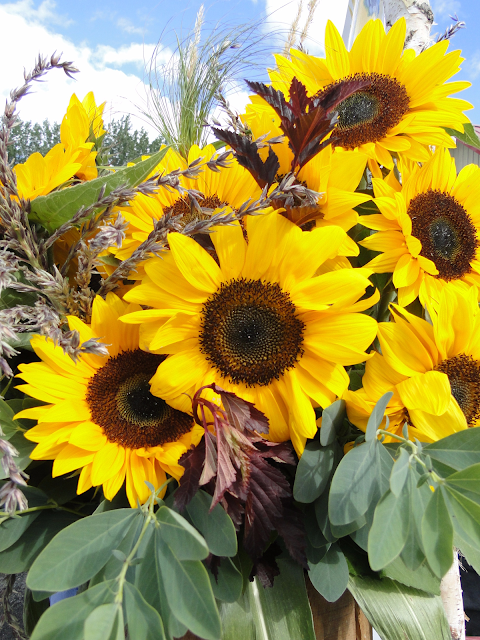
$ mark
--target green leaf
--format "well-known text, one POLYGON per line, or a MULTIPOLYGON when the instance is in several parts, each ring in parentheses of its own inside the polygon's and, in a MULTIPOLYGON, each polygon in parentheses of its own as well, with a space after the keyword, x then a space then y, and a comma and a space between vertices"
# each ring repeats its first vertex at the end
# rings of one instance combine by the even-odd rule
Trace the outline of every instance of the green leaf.
MULTIPOLYGON (((255 640, 315 640, 312 615, 307 594, 303 569, 288 557, 280 557, 277 561, 280 573, 275 579, 273 587, 264 589, 256 577, 248 586, 247 592, 255 630, 255 640)), ((250 636, 229 636, 236 640, 244 640, 250 636)))
POLYGON ((143 517, 140 511, 132 509, 120 509, 90 516, 72 524, 60 532, 47 546, 36 559, 27 577, 27 586, 34 591, 60 591, 75 587, 86 582, 96 574, 107 562, 111 553, 115 549, 126 534, 133 519, 143 517))
POLYGON ((125 635, 124 631, 123 616, 122 611, 117 603, 101 604, 90 613, 85 622, 84 629, 84 640, 124 640, 125 635))
POLYGON ((454 546, 460 550, 467 560, 468 563, 473 567, 476 572, 480 574, 480 550, 472 546, 466 542, 454 531, 454 546))
POLYGON ((135 576, 135 585, 145 599, 161 616, 163 623, 164 632, 168 640, 174 637, 182 637, 187 632, 187 628, 178 621, 174 616, 167 601, 166 592, 158 556, 156 553, 155 544, 154 527, 150 526, 141 541, 138 551, 138 556, 144 558, 143 562, 136 567, 135 576))
POLYGON ((148 604, 139 591, 133 584, 126 582, 124 585, 124 602, 126 614, 126 622, 130 630, 134 630, 134 635, 130 632, 130 637, 134 640, 165 640, 165 634, 162 620, 159 614, 153 607, 148 604))
POLYGON ((446 487, 447 492, 446 494, 449 508, 449 512, 452 518, 454 528, 463 539, 475 548, 480 549, 480 506, 476 503, 455 490, 447 484, 446 487))
POLYGON ((365 442, 371 442, 377 438, 377 430, 380 426, 383 420, 387 404, 393 396, 393 392, 389 391, 382 396, 377 402, 368 420, 365 436, 365 442))
POLYGON ((477 463, 453 474, 448 477, 447 482, 448 485, 453 485, 454 488, 474 494, 480 495, 480 463, 477 463))
POLYGON ((380 573, 381 577, 388 577, 407 586, 415 588, 436 595, 440 595, 440 580, 432 571, 425 561, 414 571, 409 569, 400 556, 390 564, 385 567, 380 573))
POLYGON ((14 410, 4 399, 0 399, 0 426, 3 432, 4 436, 8 438, 10 436, 14 434, 20 427, 19 423, 15 420, 13 418, 16 412, 14 410))
POLYGON ((415 571, 425 560, 421 531, 423 515, 431 496, 431 491, 426 484, 418 488, 418 482, 419 474, 411 467, 407 481, 409 483, 410 505, 412 516, 408 536, 404 548, 401 553, 401 558, 406 565, 411 571, 415 571))
POLYGON ((333 467, 334 459, 334 447, 333 443, 323 448, 318 441, 308 443, 299 461, 296 472, 293 490, 294 497, 298 502, 307 503, 312 502, 322 494, 328 482, 333 467))
POLYGON ((241 596, 243 588, 243 577, 230 558, 223 558, 217 568, 217 577, 214 576, 210 569, 207 570, 214 596, 218 600, 231 603, 236 602, 241 596))
MULTIPOLYGON (((304 511, 303 516, 303 520, 308 540, 313 547, 318 548, 327 544, 328 542, 321 529, 318 522, 315 509, 316 503, 307 506, 304 511)), ((324 500, 325 512, 328 511, 328 504, 326 500, 324 500)), ((327 520, 328 518, 328 512, 327 514, 327 520)))
POLYGON ((343 553, 337 544, 332 544, 329 550, 318 563, 314 564, 309 563, 309 577, 314 587, 327 601, 334 602, 339 599, 347 588, 349 572, 347 562, 343 553))
POLYGON ((329 516, 333 525, 345 525, 361 518, 367 511, 371 503, 376 503, 389 487, 389 481, 393 460, 383 445, 376 439, 368 443, 355 447, 343 457, 335 472, 332 481, 329 498, 329 516))
POLYGON ((257 640, 257 636, 254 624, 247 591, 234 603, 219 602, 219 609, 222 625, 222 640, 257 640))
POLYGON ((337 400, 322 411, 322 424, 320 430, 320 443, 324 448, 334 442, 337 431, 342 424, 345 416, 346 411, 345 409, 346 405, 344 400, 337 400))
POLYGON ((102 583, 76 596, 62 600, 46 610, 36 627, 30 640, 74 640, 84 640, 84 623, 91 612, 100 605, 112 602, 115 596, 114 581, 102 583))
MULTIPOLYGON (((41 514, 41 511, 33 511, 13 518, 9 518, 0 525, 0 553, 10 547, 16 542, 41 514)), ((23 491, 29 502, 29 507, 41 506, 47 504, 48 498, 42 491, 34 487, 22 487, 23 491)))
POLYGON ((463 123, 464 129, 464 133, 449 128, 445 128, 446 132, 450 135, 475 148, 480 150, 480 140, 475 131, 474 126, 470 123, 463 123))
POLYGON ((209 549, 203 537, 182 516, 165 506, 161 506, 156 515, 157 519, 160 524, 160 534, 163 539, 170 547, 180 561, 187 560, 204 560, 209 554, 209 549))
POLYGON ((166 595, 168 603, 175 617, 195 634, 200 636, 206 640, 219 640, 221 635, 221 626, 220 619, 206 569, 200 561, 181 561, 170 546, 163 540, 159 530, 155 530, 155 546, 163 580, 166 586, 166 595))
POLYGON ((73 514, 52 510, 38 512, 40 515, 14 544, 0 554, 0 572, 7 574, 14 574, 23 572, 28 570, 33 562, 42 550, 53 538, 57 533, 77 520, 79 518, 73 514))
POLYGON ((205 492, 200 490, 194 496, 186 508, 187 513, 194 525, 204 537, 210 551, 213 555, 232 557, 236 555, 237 551, 237 538, 235 528, 231 519, 220 504, 217 504, 210 513, 210 506, 213 498, 205 492))
POLYGON ((105 195, 109 194, 114 189, 121 186, 134 187, 146 180, 168 151, 168 146, 145 160, 127 168, 121 169, 114 173, 85 182, 68 188, 35 198, 31 203, 31 212, 30 217, 33 221, 41 224, 51 233, 64 223, 71 219, 76 212, 83 206, 88 207, 94 204, 97 200, 102 187, 106 186, 105 195))
POLYGON ((395 462, 390 477, 390 489, 393 494, 398 497, 401 493, 408 476, 410 456, 406 449, 400 447, 399 456, 395 462))
POLYGON ((424 550, 429 564, 434 573, 440 578, 444 576, 452 564, 453 536, 453 527, 451 518, 446 504, 442 487, 438 487, 436 491, 433 493, 425 511, 422 522, 422 538, 424 550))
POLYGON ((367 577, 350 576, 348 588, 371 624, 375 629, 382 640, 435 640, 451 640, 451 634, 440 597, 428 594, 422 591, 405 586, 387 578, 380 580, 367 577))
POLYGON ((424 447, 424 453, 429 455, 432 459, 451 467, 458 471, 480 462, 480 427, 476 427, 463 430, 429 444, 424 447))
POLYGON ((368 539, 368 553, 370 565, 373 571, 378 571, 388 565, 401 553, 406 541, 410 524, 410 508, 408 491, 403 491, 398 498, 389 490, 379 502, 375 511, 373 522, 368 539))

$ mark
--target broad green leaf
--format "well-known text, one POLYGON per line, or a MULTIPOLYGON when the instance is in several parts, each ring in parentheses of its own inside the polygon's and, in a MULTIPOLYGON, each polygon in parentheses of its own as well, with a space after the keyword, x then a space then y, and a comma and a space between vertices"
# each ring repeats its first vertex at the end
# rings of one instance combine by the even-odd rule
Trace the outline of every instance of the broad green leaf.
POLYGON ((475 494, 480 495, 480 463, 477 463, 453 474, 448 477, 447 481, 448 485, 451 485, 458 490, 466 491, 475 494))
POLYGON ((374 571, 378 571, 392 562, 401 553, 406 541, 410 524, 410 515, 409 493, 404 490, 398 498, 390 490, 384 495, 377 505, 368 539, 368 553, 370 565, 374 571))
POLYGON ((35 559, 45 546, 52 540, 55 535, 78 519, 74 514, 53 510, 41 511, 40 515, 14 544, 4 551, 0 553, 0 573, 11 574, 21 573, 28 570, 35 559))
POLYGON ((139 591, 133 584, 126 582, 124 585, 124 603, 126 615, 126 622, 130 630, 134 630, 134 634, 130 633, 132 640, 165 640, 165 636, 162 619, 159 614, 153 607, 148 604, 139 591))
POLYGON ((438 487, 436 491, 433 493, 425 511, 422 522, 422 537, 424 550, 429 564, 434 573, 441 579, 451 566, 453 559, 452 553, 453 545, 453 528, 452 521, 445 500, 442 487, 438 487))
POLYGON ((385 567, 380 573, 381 577, 388 577, 407 586, 415 588, 436 595, 440 595, 440 580, 432 571, 425 561, 414 571, 410 570, 400 556, 390 564, 385 567))
POLYGON ((117 603, 110 603, 106 604, 102 604, 91 612, 85 621, 84 628, 84 640, 124 640, 125 635, 124 631, 123 616, 122 611, 117 603))
POLYGON ((451 640, 451 634, 440 597, 428 594, 422 591, 405 586, 387 578, 381 580, 365 577, 350 576, 348 588, 371 624, 375 629, 382 640, 435 640, 451 640))
POLYGON ((102 187, 106 186, 105 195, 109 194, 114 189, 121 186, 134 187, 145 181, 166 154, 169 148, 165 148, 149 158, 130 167, 121 169, 114 173, 85 182, 78 185, 35 198, 31 203, 31 211, 30 218, 43 226, 51 233, 64 223, 71 219, 76 212, 83 206, 88 207, 94 204, 97 200, 102 187))
POLYGON ((400 448, 399 456, 395 462, 390 477, 390 489, 393 494, 398 497, 401 493, 408 476, 410 456, 406 449, 400 448))
POLYGON ((114 588, 115 582, 111 581, 102 583, 76 596, 61 601, 46 610, 36 627, 32 635, 31 640, 73 640, 84 640, 84 622, 94 609, 103 604, 107 604, 113 601, 115 594, 114 588))
POLYGON ((325 447, 333 443, 335 439, 336 432, 342 424, 345 416, 345 409, 346 405, 344 400, 337 400, 322 411, 322 422, 320 430, 320 444, 325 447))
POLYGON ((393 396, 393 392, 389 391, 382 396, 377 402, 368 420, 365 436, 365 441, 370 442, 376 439, 377 437, 376 433, 383 420, 387 404, 393 396))
POLYGON ((432 459, 440 462, 459 471, 480 462, 480 427, 476 427, 463 430, 429 444, 424 447, 423 452, 429 455, 432 459))
POLYGON ((222 625, 222 640, 257 640, 257 636, 249 603, 248 591, 233 603, 219 602, 219 609, 222 625))
POLYGON ((318 563, 314 564, 309 563, 309 570, 308 574, 311 581, 316 590, 329 602, 334 602, 340 598, 347 588, 349 574, 347 562, 343 553, 340 549, 337 544, 332 544, 330 548, 323 558, 318 563))
POLYGON ((204 560, 209 554, 209 550, 205 541, 195 528, 190 525, 184 517, 165 506, 161 506, 156 515, 157 519, 160 524, 160 534, 165 542, 168 544, 179 560, 204 560))
MULTIPOLYGON (((35 511, 33 512, 28 512, 23 515, 19 515, 18 517, 10 518, 0 524, 0 553, 15 543, 42 513, 41 511, 35 511)), ((40 490, 34 487, 24 487, 24 493, 27 498, 30 507, 34 507, 46 505, 48 501, 48 497, 40 490)))
POLYGON ((175 617, 195 634, 200 636, 206 640, 219 640, 221 635, 221 626, 220 619, 206 569, 200 561, 180 561, 174 551, 163 539, 159 530, 155 530, 155 548, 163 579, 168 603, 175 617))
POLYGON ((330 543, 335 542, 338 538, 332 531, 332 526, 329 517, 328 509, 329 497, 329 492, 325 491, 314 503, 317 523, 326 541, 330 543))
POLYGON ((298 502, 307 503, 312 502, 322 494, 328 482, 333 467, 334 459, 334 447, 333 443, 323 448, 318 441, 308 443, 299 461, 296 472, 293 490, 294 497, 298 502))
MULTIPOLYGON (((316 515, 315 508, 315 504, 307 506, 303 514, 303 520, 308 540, 313 547, 318 548, 326 545, 328 541, 324 535, 320 527, 316 515)), ((324 501, 325 507, 325 511, 327 511, 327 501, 324 501)))
MULTIPOLYGON (((277 561, 280 572, 275 578, 273 588, 264 588, 257 578, 248 585, 247 592, 255 629, 255 640, 315 640, 312 615, 307 594, 303 569, 289 558, 281 556, 277 561)), ((244 640, 243 636, 237 635, 235 640, 244 640)))
POLYGON ((377 502, 388 489, 390 476, 393 460, 385 447, 377 440, 355 447, 343 457, 333 476, 329 497, 329 516, 333 525, 344 525, 357 520, 366 513, 370 505, 377 502))
POLYGON ((13 419, 15 412, 13 408, 3 399, 0 402, 0 427, 4 435, 7 439, 14 433, 19 429, 19 425, 17 421, 13 419))
POLYGON ((27 577, 27 585, 31 590, 52 591, 62 591, 80 585, 92 578, 107 562, 111 553, 115 549, 126 534, 132 521, 136 518, 142 518, 141 512, 134 509, 120 509, 87 517, 69 526, 60 532, 47 546, 36 559, 27 577))
POLYGON ((452 517, 454 528, 465 541, 476 548, 480 549, 480 506, 475 502, 466 497, 446 484, 446 491, 447 503, 449 507, 449 512, 452 517))
POLYGON ((425 560, 421 531, 422 521, 425 509, 431 497, 431 492, 427 485, 417 486, 419 474, 410 466, 407 481, 409 486, 411 517, 409 530, 405 545, 400 555, 400 557, 410 571, 416 571, 425 560))
POLYGON ((450 135, 475 148, 480 150, 480 141, 478 135, 477 135, 473 126, 471 123, 464 123, 464 133, 449 128, 445 128, 446 132, 450 135))
POLYGON ((243 577, 230 558, 223 558, 216 570, 217 575, 215 577, 209 568, 207 571, 215 598, 224 602, 232 603, 237 601, 241 597, 243 586, 243 577))
POLYGON ((237 538, 235 528, 231 519, 220 504, 217 504, 210 513, 210 506, 212 501, 212 497, 204 491, 199 490, 187 506, 186 510, 194 525, 204 537, 210 551, 213 555, 233 557, 237 552, 237 538))
POLYGON ((160 615, 162 619, 164 632, 167 639, 170 640, 174 637, 182 637, 187 632, 187 628, 178 621, 174 616, 167 601, 165 587, 158 557, 156 553, 155 544, 154 527, 150 526, 143 538, 138 549, 138 557, 145 559, 136 567, 135 576, 135 585, 149 605, 151 605, 160 615))

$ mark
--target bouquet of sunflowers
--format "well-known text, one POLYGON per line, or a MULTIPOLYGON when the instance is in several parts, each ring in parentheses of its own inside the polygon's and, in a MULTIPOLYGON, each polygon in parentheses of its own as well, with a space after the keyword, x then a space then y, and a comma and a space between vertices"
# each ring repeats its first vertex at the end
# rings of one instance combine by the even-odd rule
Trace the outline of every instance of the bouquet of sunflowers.
POLYGON ((448 149, 456 146, 452 136, 480 145, 464 112, 471 105, 452 96, 469 84, 449 81, 463 59, 442 40, 419 54, 404 48, 406 23, 402 18, 386 33, 379 20, 367 23, 348 52, 336 28, 328 23, 324 59, 296 50, 278 57, 268 85, 250 81, 251 104, 225 127, 211 127, 216 143, 190 149, 186 158, 171 146, 122 167, 111 168, 104 148, 102 110, 91 93, 81 102, 74 94, 61 125, 61 141, 44 157, 34 153, 23 165, 9 166, 7 152, 16 119, 16 106, 33 82, 55 67, 73 75, 75 68, 57 57, 41 59, 6 106, 0 138, 1 396, 0 572, 11 576, 28 570, 24 623, 33 640, 154 640, 197 636, 206 640, 315 639, 312 598, 335 602, 348 589, 383 640, 449 640, 451 634, 440 596, 440 582, 453 564, 455 547, 480 571, 480 260, 480 168, 470 165, 457 172, 448 149), (55 593, 72 589, 77 595, 53 604, 55 593))

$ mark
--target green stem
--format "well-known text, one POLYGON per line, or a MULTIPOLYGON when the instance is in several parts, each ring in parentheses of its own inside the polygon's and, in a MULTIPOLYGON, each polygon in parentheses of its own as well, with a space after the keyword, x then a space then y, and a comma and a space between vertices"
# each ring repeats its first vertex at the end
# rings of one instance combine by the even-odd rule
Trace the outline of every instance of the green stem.
MULTIPOLYGON (((10 517, 19 516, 29 513, 44 510, 53 509, 57 509, 83 517, 86 517, 85 514, 75 510, 64 507, 54 503, 55 504, 50 504, 33 507, 28 508, 20 511, 16 511, 11 514, 4 514, 10 517)), ((3 517, 3 513, 1 516, 0 517, 3 517)))
POLYGON ((377 321, 380 322, 388 321, 389 317, 389 306, 392 301, 392 297, 391 295, 395 290, 392 279, 390 279, 385 286, 381 294, 378 310, 377 317, 377 321))

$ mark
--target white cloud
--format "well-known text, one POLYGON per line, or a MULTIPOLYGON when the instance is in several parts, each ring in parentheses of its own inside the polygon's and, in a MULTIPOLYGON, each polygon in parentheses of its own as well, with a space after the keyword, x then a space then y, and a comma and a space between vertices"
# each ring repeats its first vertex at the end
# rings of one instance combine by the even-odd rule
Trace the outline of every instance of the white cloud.
MULTIPOLYGON (((324 40, 325 28, 328 20, 332 20, 342 34, 349 0, 319 0, 318 4, 308 29, 308 35, 303 46, 312 54, 317 55, 324 55, 324 40)), ((298 11, 300 0, 265 0, 266 22, 266 29, 270 32, 275 29, 280 32, 280 39, 285 41, 298 11)), ((302 4, 302 11, 298 24, 297 31, 301 33, 307 20, 309 3, 304 0, 302 4)))
MULTIPOLYGON (((154 45, 133 44, 116 50, 105 46, 93 50, 86 46, 77 46, 63 36, 50 30, 44 23, 48 20, 52 24, 51 14, 55 3, 45 0, 33 14, 29 14, 29 9, 32 5, 31 0, 20 0, 19 2, 0 5, 0 23, 2 27, 2 36, 0 40, 0 57, 5 61, 0 76, 0 99, 4 102, 12 88, 20 86, 23 81, 23 69, 30 70, 34 65, 36 57, 40 54, 48 56, 55 52, 63 52, 62 60, 71 60, 80 71, 75 80, 68 79, 61 70, 54 70, 47 75, 45 82, 34 84, 32 94, 25 97, 19 103, 20 118, 40 122, 47 118, 60 123, 73 91, 81 100, 88 91, 94 91, 97 104, 106 101, 109 116, 117 117, 129 113, 135 127, 143 126, 154 135, 137 106, 144 106, 147 88, 140 76, 125 72, 116 67, 129 63, 141 63, 144 59, 148 61, 153 51, 154 45)), ((172 55, 165 51, 161 51, 162 56, 172 55)))
POLYGON ((469 60, 467 64, 467 68, 470 75, 470 79, 476 79, 480 74, 480 50, 476 50, 469 60))
POLYGON ((32 0, 19 0, 18 2, 2 4, 2 9, 10 14, 22 16, 28 23, 53 24, 61 24, 64 26, 68 26, 72 24, 73 20, 69 19, 64 15, 62 15, 55 11, 57 3, 53 0, 44 0, 36 9, 32 0))
POLYGON ((125 18, 120 18, 116 21, 116 25, 124 32, 134 34, 138 34, 142 35, 144 33, 144 29, 137 27, 129 20, 125 18))

